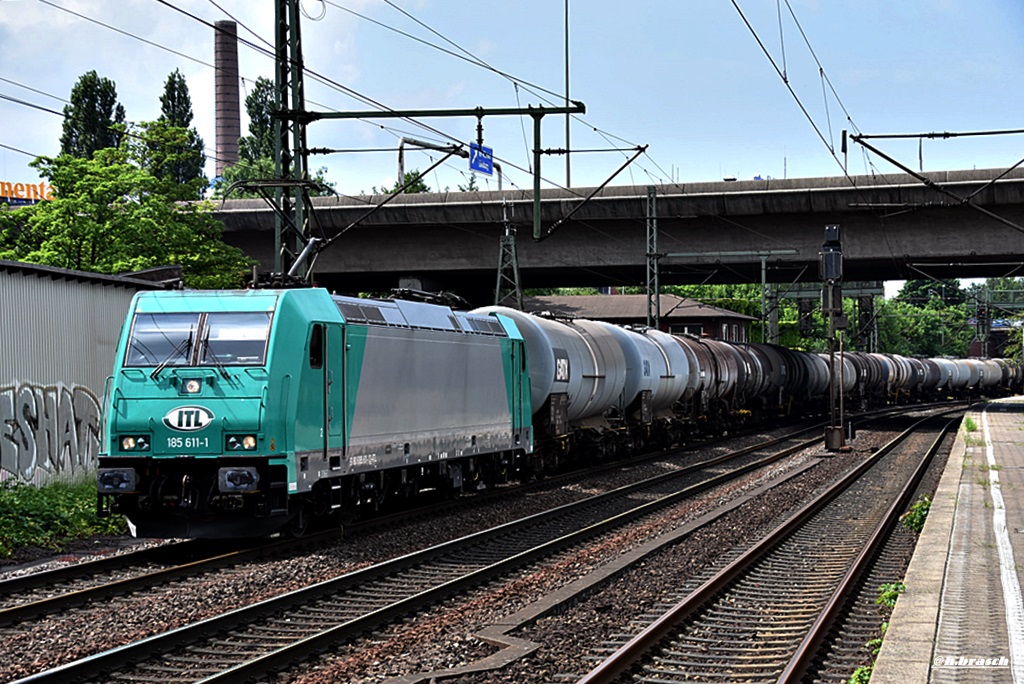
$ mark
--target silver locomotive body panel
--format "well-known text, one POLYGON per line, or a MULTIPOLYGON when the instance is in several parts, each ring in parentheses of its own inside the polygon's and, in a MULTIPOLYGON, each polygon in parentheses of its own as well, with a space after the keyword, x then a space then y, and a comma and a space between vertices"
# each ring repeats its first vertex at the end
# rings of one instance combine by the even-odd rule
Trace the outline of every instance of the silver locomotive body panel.
POLYGON ((422 329, 369 326, 352 418, 348 450, 348 465, 355 471, 387 469, 426 462, 515 449, 528 449, 531 443, 529 426, 514 425, 502 358, 502 338, 422 329))

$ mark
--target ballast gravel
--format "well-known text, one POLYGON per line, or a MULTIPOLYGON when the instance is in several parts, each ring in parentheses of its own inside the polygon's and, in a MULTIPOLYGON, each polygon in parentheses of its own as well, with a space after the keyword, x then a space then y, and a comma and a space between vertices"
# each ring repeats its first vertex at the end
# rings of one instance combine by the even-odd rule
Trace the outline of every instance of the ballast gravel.
MULTIPOLYGON (((421 519, 393 528, 354 536, 302 556, 250 563, 153 590, 126 596, 107 604, 56 615, 31 624, 0 629, 5 657, 0 662, 0 681, 10 681, 346 573, 359 568, 649 477, 694 459, 693 454, 622 467, 571 485, 421 519)), ((379 682, 395 676, 460 667, 496 650, 475 634, 546 593, 581 576, 628 548, 753 486, 758 477, 748 476, 743 483, 730 484, 709 497, 595 542, 592 546, 564 554, 546 565, 523 570, 500 585, 495 584, 433 608, 357 644, 340 646, 334 655, 308 663, 295 673, 273 677, 273 682, 379 682)), ((659 582, 678 582, 751 534, 765 520, 802 498, 818 479, 825 483, 865 454, 856 452, 826 459, 804 476, 804 484, 755 513, 734 514, 696 541, 678 545, 677 569, 638 569, 639 575, 616 583, 608 596, 594 595, 566 615, 539 620, 526 637, 543 644, 533 656, 502 671, 455 680, 462 682, 516 682, 545 681, 568 666, 575 671, 574 658, 600 635, 624 625, 659 593, 659 582)), ((730 442, 729 449, 765 440, 767 432, 730 442)), ((865 431, 858 440, 859 450, 870 450, 873 440, 885 440, 865 431)), ((816 454, 808 454, 774 467, 775 475, 816 454)), ((37 563, 36 569, 70 560, 37 563)))

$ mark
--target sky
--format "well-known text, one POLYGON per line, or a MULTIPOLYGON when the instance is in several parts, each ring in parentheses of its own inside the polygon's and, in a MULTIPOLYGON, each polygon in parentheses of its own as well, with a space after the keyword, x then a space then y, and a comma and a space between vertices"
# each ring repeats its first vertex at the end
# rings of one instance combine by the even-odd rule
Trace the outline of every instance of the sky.
MULTIPOLYGON (((850 141, 846 156, 841 150, 842 129, 867 135, 1021 129, 1024 106, 1024 4, 1018 0, 540 0, 303 0, 301 29, 306 67, 306 103, 309 110, 369 112, 380 109, 453 109, 563 106, 566 93, 566 9, 568 5, 569 98, 585 103, 586 115, 574 115, 569 127, 570 169, 563 154, 543 156, 544 187, 590 187, 606 182, 643 144, 649 147, 610 182, 624 184, 829 176, 897 171, 893 165, 850 141)), ((129 121, 152 121, 160 115, 159 99, 169 73, 180 68, 189 87, 198 131, 206 143, 210 177, 215 153, 213 21, 235 19, 242 40, 267 49, 273 44, 273 0, 0 0, 0 181, 31 182, 39 179, 28 163, 36 156, 58 154, 63 109, 78 78, 91 69, 114 82, 129 121)), ((314 122, 308 129, 309 146, 349 151, 310 157, 342 194, 356 195, 394 184, 401 137, 445 144, 476 140, 477 120, 464 118, 334 120, 314 122)), ((923 171, 1008 167, 1021 160, 1024 137, 1017 135, 870 141, 903 164, 923 171)), ((503 188, 532 188, 532 118, 490 115, 483 119, 483 140, 503 169, 503 188)), ((257 77, 273 77, 273 60, 252 46, 238 46, 243 99, 257 77)), ((467 161, 453 157, 424 179, 433 190, 456 190, 470 181, 467 161)), ((566 148, 566 117, 548 114, 542 122, 542 148, 566 148)), ((435 151, 407 150, 406 169, 425 169, 441 157, 435 151)), ((498 179, 477 175, 477 186, 496 190, 498 179)))

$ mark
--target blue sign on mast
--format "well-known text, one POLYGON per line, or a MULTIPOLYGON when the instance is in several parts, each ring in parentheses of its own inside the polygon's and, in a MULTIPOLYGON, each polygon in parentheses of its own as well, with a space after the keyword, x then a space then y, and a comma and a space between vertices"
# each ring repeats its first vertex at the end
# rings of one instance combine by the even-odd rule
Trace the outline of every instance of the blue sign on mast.
POLYGON ((469 166, 472 171, 476 171, 488 175, 492 175, 494 163, 493 158, 493 149, 486 147, 474 142, 470 144, 469 166))

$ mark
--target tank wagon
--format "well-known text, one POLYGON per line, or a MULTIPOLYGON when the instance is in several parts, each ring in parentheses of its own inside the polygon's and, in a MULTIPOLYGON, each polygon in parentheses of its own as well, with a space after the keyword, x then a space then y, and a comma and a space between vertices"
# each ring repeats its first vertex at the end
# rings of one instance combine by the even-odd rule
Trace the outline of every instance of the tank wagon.
MULTIPOLYGON (((829 391, 829 357, 763 344, 736 344, 583 320, 555 320, 495 306, 464 312, 424 302, 343 298, 315 288, 287 290, 144 292, 135 296, 119 340, 114 368, 104 398, 104 430, 98 472, 99 514, 125 514, 137 536, 222 537, 261 535, 285 528, 301 534, 311 518, 334 515, 344 521, 427 492, 447 493, 477 489, 574 464, 583 465, 644 446, 671 444, 701 432, 717 432, 749 419, 820 409, 829 391)), ((1024 376, 1018 365, 1002 360, 912 359, 890 355, 848 353, 834 358, 850 406, 1018 390, 1024 376)))

